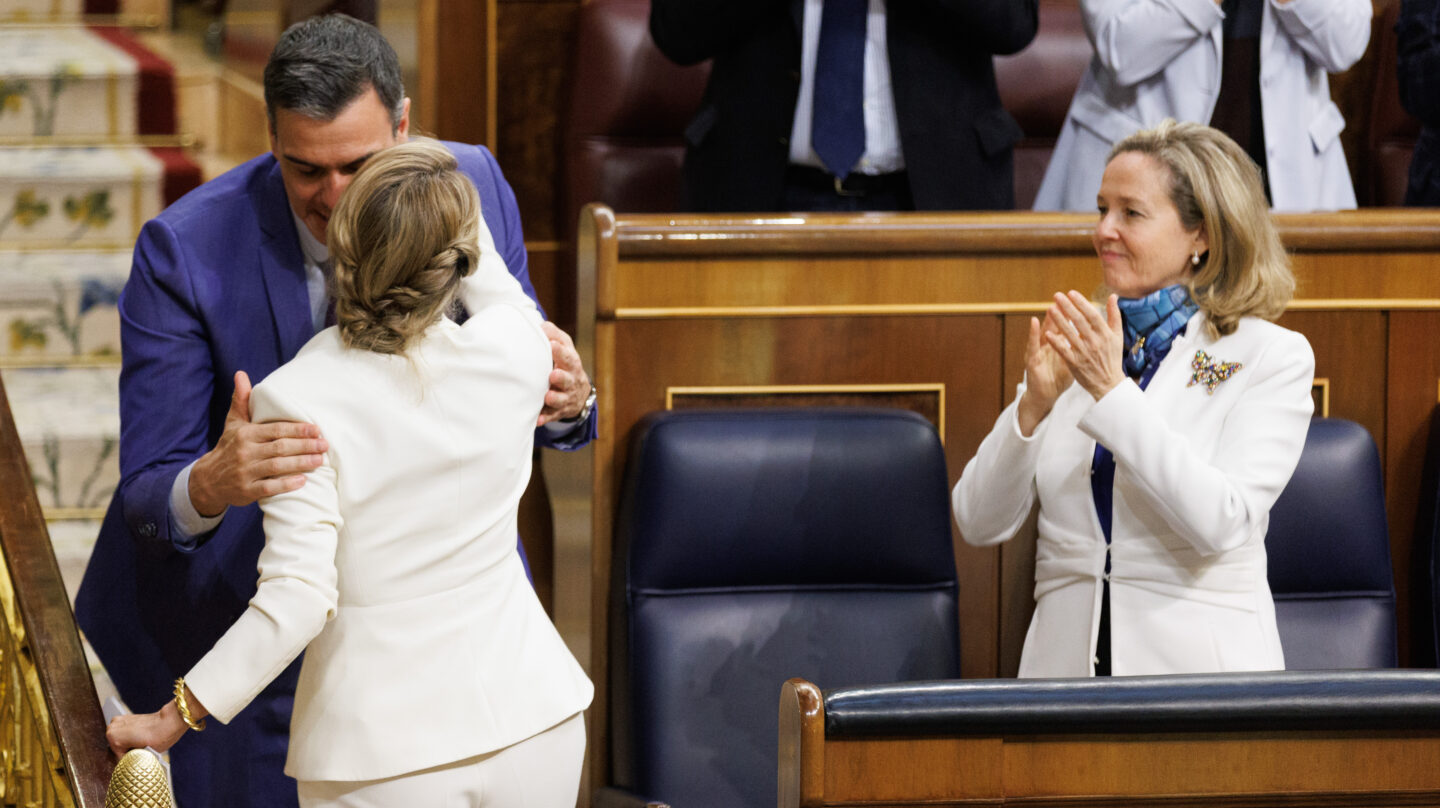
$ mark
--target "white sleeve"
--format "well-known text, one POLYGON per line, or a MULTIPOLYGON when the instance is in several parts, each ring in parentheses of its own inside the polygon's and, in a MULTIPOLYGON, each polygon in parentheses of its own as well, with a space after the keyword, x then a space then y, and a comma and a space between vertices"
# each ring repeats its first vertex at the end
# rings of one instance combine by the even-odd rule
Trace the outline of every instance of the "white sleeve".
MULTIPOLYGON (((246 611, 186 676, 186 682, 201 704, 222 723, 227 723, 299 654, 335 614, 338 598, 335 559, 338 532, 341 526, 335 470, 327 453, 321 466, 305 475, 305 484, 299 489, 260 500, 266 541, 259 559, 259 586, 246 611)), ((274 391, 262 382, 252 393, 252 412, 255 423, 276 420, 317 422, 297 407, 283 405, 274 391)))
POLYGON ((1214 0, 1081 0, 1083 23, 1099 63, 1120 86, 1132 86, 1162 71, 1180 54, 1194 45, 1197 40, 1208 35, 1224 19, 1220 7, 1214 0))
POLYGON ((491 233, 482 218, 479 229, 479 264, 460 284, 459 297, 467 310, 472 316, 490 305, 509 304, 533 311, 538 324, 539 316, 535 303, 524 291, 520 284, 510 272, 496 248, 491 233))
POLYGON ((1330 73, 1338 73, 1349 69, 1363 56, 1369 44, 1372 12, 1371 5, 1367 0, 1293 0, 1283 3, 1267 0, 1279 26, 1307 56, 1330 73))
POLYGON ((967 464, 952 492, 952 511, 963 538, 969 545, 982 546, 1000 543, 1013 537, 1028 516, 1036 498, 1035 472, 1041 441, 1050 419, 1043 419, 1029 438, 1021 436, 1016 408, 1026 386, 1020 384, 1015 400, 1001 414, 992 430, 982 442, 976 454, 967 464))
POLYGON ((1133 383, 1123 383, 1094 404, 1079 422, 1081 430, 1108 448, 1134 478, 1137 488, 1175 531, 1202 554, 1211 555, 1230 550, 1248 541, 1292 476, 1305 442, 1312 410, 1313 352, 1304 337, 1288 330, 1277 337, 1246 374, 1249 382, 1238 403, 1226 416, 1215 442, 1213 461, 1199 456, 1183 432, 1172 427, 1133 383))

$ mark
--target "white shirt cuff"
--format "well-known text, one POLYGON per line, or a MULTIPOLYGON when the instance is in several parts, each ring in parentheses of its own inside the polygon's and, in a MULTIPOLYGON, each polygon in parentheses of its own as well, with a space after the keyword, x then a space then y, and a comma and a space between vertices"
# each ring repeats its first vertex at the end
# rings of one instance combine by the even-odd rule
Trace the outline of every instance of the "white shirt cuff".
POLYGON ((225 510, 213 517, 205 517, 199 514, 190 499, 188 491, 188 482, 194 461, 178 474, 172 487, 170 499, 170 524, 173 541, 182 545, 216 528, 224 518, 225 510))

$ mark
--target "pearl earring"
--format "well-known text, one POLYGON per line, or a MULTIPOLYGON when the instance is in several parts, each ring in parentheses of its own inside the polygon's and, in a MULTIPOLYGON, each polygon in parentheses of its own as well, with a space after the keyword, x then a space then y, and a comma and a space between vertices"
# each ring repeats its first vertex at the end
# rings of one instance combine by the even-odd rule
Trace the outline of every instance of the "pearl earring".
POLYGON ((1191 262, 1192 266, 1198 267, 1200 260, 1199 256, 1198 251, 1192 251, 1192 255, 1191 262))

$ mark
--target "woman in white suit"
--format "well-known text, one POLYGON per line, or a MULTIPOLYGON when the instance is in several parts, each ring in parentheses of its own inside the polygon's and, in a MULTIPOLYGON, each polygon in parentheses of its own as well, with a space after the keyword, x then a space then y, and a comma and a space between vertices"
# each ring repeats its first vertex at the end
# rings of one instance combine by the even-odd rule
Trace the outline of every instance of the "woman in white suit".
POLYGON ((1166 118, 1210 124, 1233 136, 1261 166, 1275 210, 1283 211, 1331 210, 1355 207, 1355 197, 1339 136, 1346 124, 1330 96, 1327 74, 1345 71, 1362 57, 1368 44, 1372 11, 1370 0, 1080 0, 1084 23, 1095 53, 1078 87, 1034 205, 1036 210, 1088 210, 1099 187, 1104 160, 1114 144, 1136 131, 1156 126, 1166 118))
POLYGON ((515 544, 518 503, 529 479, 534 429, 551 372, 551 352, 536 309, 501 263, 480 215, 478 194, 443 145, 417 139, 369 158, 336 208, 329 224, 338 325, 316 335, 295 358, 252 390, 254 420, 302 420, 320 425, 331 449, 300 489, 261 500, 267 543, 259 561, 260 584, 249 609, 176 686, 176 698, 157 713, 116 718, 107 735, 116 752, 147 745, 163 751, 210 715, 226 723, 301 651, 306 651, 294 707, 286 772, 297 779, 303 806, 521 805, 574 806, 584 748, 583 712, 593 688, 549 621, 526 578, 515 544), (472 316, 461 326, 445 316, 458 296, 472 316))
POLYGON ((951 503, 963 537, 971 545, 989 545, 1011 539, 1038 503, 1035 610, 1023 648, 1021 677, 1151 674, 1281 669, 1285 666, 1268 582, 1264 542, 1271 507, 1295 470, 1312 415, 1313 354, 1304 336, 1273 324, 1293 295, 1293 276, 1266 207, 1257 168, 1234 142, 1209 126, 1168 122, 1120 141, 1104 169, 1094 241, 1109 293, 1102 310, 1074 291, 1056 294, 1043 322, 1031 319, 1024 381, 954 488, 951 503))

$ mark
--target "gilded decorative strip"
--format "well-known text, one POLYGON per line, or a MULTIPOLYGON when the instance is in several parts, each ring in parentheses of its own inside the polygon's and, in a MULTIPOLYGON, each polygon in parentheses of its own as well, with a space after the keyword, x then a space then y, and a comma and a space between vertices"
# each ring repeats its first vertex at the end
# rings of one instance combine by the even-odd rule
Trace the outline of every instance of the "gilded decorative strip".
POLYGON ((0 136, 0 146, 16 149, 92 148, 98 145, 160 147, 193 147, 199 142, 193 133, 153 135, 120 134, 109 137, 103 137, 96 135, 55 135, 39 137, 31 136, 0 136))
MULTIPOLYGON (((845 304, 833 305, 619 307, 615 309, 614 320, 792 317, 801 316, 876 316, 950 314, 995 314, 1043 312, 1051 305, 1050 301, 1006 301, 990 303, 845 304)), ((1292 301, 1286 310, 1299 311, 1404 310, 1440 310, 1440 299, 1423 298, 1409 299, 1400 298, 1378 299, 1321 299, 1292 301)))
MULTIPOLYGON (((131 218, 132 224, 131 232, 133 237, 138 237, 145 220, 144 215, 143 197, 144 181, 143 169, 137 165, 133 171, 131 188, 132 200, 132 214, 131 218)), ((160 181, 163 185, 163 168, 160 181)))
POLYGON ((74 507, 47 507, 42 507, 42 517, 48 521, 62 521, 101 520, 105 516, 106 508, 74 507))
POLYGON ((52 239, 20 242, 0 239, 0 250, 11 251, 31 251, 72 250, 82 249, 97 251, 131 251, 134 246, 134 241, 106 241, 86 242, 79 248, 73 241, 52 239))
POLYGON ((7 356, 0 356, 0 369, 35 368, 111 368, 121 366, 122 360, 120 354, 110 354, 106 355, 82 356, 27 356, 23 355, 7 356))
POLYGON ((1312 387, 1312 397, 1318 396, 1318 403, 1316 415, 1328 418, 1330 411, 1330 392, 1331 384, 1328 377, 1317 377, 1313 380, 1312 387))
POLYGON ((0 555, 0 607, 4 614, 0 626, 0 675, 3 679, 3 691, 0 695, 0 790, 0 804, 23 806, 60 806, 74 808, 76 799, 66 778, 58 743, 28 642, 6 561, 0 555))
MULTIPOLYGON (((39 17, 28 16, 22 17, 0 15, 0 23, 13 28, 45 28, 60 25, 87 25, 136 29, 158 29, 162 27, 162 21, 160 15, 131 13, 111 14, 79 14, 53 10, 49 14, 39 17)), ((52 0, 52 9, 58 9, 64 0, 52 0)))
POLYGON ((114 70, 109 70, 106 75, 105 80, 106 86, 105 91, 106 99, 107 131, 108 137, 115 138, 119 133, 119 105, 118 76, 114 70))
POLYGON ((666 388, 665 399, 665 410, 673 410, 676 396, 713 396, 734 395, 738 396, 852 394, 858 395, 896 393, 911 393, 934 394, 937 404, 937 420, 936 427, 943 445, 945 434, 945 383, 931 383, 780 385, 683 386, 671 386, 666 388))

